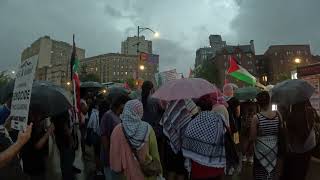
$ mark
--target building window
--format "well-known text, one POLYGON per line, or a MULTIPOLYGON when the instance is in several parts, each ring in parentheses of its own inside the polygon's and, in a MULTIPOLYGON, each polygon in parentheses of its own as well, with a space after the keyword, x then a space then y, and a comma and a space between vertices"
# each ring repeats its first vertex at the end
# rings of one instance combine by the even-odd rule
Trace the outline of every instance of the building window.
POLYGON ((280 63, 283 64, 283 60, 280 60, 280 63))
POLYGON ((248 61, 247 63, 248 65, 253 63, 251 62, 253 61, 248 61))
POLYGON ((123 69, 123 66, 121 66, 121 69, 123 69))
POLYGON ((123 75, 123 72, 121 72, 121 75, 123 75))
POLYGON ((274 54, 276 57, 278 53, 276 52, 274 54))
POLYGON ((307 57, 306 60, 307 64, 309 61, 307 57))
POLYGON ((95 70, 98 71, 98 68, 96 66, 95 70))
POLYGON ((288 56, 290 54, 288 50, 286 53, 288 56))
POLYGON ((125 75, 128 75, 128 72, 125 72, 125 75))
POLYGON ((297 54, 300 55, 301 53, 300 49, 299 51, 298 49, 297 54))
POLYGON ((253 56, 251 55, 253 54, 249 53, 246 55, 250 58, 253 56))
POLYGON ((117 76, 118 75, 121 73, 117 72, 117 76))
POLYGON ((238 58, 241 58, 241 54, 239 52, 237 55, 238 58))

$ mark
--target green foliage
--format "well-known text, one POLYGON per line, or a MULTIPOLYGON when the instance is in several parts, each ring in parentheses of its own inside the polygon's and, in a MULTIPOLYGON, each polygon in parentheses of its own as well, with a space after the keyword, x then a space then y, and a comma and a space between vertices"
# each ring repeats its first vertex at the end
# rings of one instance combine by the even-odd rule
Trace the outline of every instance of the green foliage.
POLYGON ((1 87, 5 85, 11 80, 13 79, 11 77, 7 75, 5 71, 1 71, 3 72, 0 72, 0 87, 1 87))
POLYGON ((81 74, 80 77, 80 81, 83 82, 90 81, 99 82, 100 80, 99 76, 95 74, 81 74))
POLYGON ((127 79, 127 82, 130 88, 131 89, 135 89, 136 88, 135 81, 133 78, 129 78, 131 79, 127 79))
POLYGON ((276 78, 278 82, 281 82, 292 78, 291 77, 288 73, 279 73, 281 74, 277 75, 277 78, 276 78))
POLYGON ((194 73, 196 78, 202 78, 208 80, 208 81, 217 85, 219 85, 223 82, 221 82, 220 74, 218 69, 215 65, 215 64, 210 61, 205 61, 203 64, 195 68, 194 73))

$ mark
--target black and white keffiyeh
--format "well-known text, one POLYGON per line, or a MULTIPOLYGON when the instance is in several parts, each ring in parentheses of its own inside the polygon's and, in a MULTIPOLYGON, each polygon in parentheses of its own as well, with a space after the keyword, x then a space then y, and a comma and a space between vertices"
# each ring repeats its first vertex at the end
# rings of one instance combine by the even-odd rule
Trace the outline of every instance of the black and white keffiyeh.
POLYGON ((121 118, 123 127, 126 135, 131 146, 135 149, 139 150, 148 140, 149 135, 151 128, 151 127, 148 123, 141 120, 143 116, 143 107, 142 103, 138 100, 129 100, 125 105, 123 112, 120 117, 121 118))
POLYGON ((274 169, 276 167, 277 159, 278 146, 277 145, 278 140, 277 136, 261 136, 263 137, 258 137, 255 146, 255 155, 257 159, 260 163, 265 169, 268 173, 271 173, 274 169))
POLYGON ((202 165, 210 167, 223 168, 226 166, 225 150, 224 143, 224 132, 223 119, 221 115, 217 113, 209 111, 204 111, 199 113, 199 114, 195 119, 190 122, 184 134, 182 145, 182 151, 184 156, 202 165))

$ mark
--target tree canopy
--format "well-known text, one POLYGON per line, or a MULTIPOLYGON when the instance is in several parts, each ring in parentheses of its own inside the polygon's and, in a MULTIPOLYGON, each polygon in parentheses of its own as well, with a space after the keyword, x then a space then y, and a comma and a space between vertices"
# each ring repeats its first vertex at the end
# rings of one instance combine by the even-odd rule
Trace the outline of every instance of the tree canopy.
POLYGON ((204 63, 195 68, 194 73, 195 77, 200 78, 201 78, 205 79, 214 84, 220 85, 222 83, 221 80, 220 73, 217 67, 213 62, 209 61, 205 61, 204 63))

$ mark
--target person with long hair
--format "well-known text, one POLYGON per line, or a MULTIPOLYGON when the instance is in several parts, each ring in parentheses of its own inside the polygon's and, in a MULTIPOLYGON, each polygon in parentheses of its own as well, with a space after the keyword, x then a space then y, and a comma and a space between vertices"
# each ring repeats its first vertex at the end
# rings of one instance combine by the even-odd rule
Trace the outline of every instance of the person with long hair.
POLYGON ((142 120, 149 123, 154 129, 156 133, 157 138, 158 137, 162 136, 162 129, 159 123, 161 119, 164 112, 163 107, 162 109, 159 100, 151 97, 151 93, 152 95, 154 91, 154 86, 152 82, 150 81, 144 81, 143 85, 142 86, 141 97, 141 101, 143 105, 144 111, 143 117, 142 120))
POLYGON ((123 112, 121 116, 122 123, 117 125, 113 131, 111 136, 110 157, 110 168, 117 174, 124 176, 129 180, 140 180, 144 179, 149 180, 156 180, 158 176, 162 175, 162 170, 157 144, 155 133, 152 127, 148 123, 141 120, 143 115, 143 107, 142 103, 138 100, 129 100, 125 105, 123 112), (153 169, 151 174, 148 173, 146 169, 152 165, 153 169))
POLYGON ((254 178, 257 180, 273 180, 277 178, 277 169, 276 169, 278 161, 278 146, 279 124, 281 120, 281 115, 277 112, 272 110, 272 106, 270 102, 270 96, 267 91, 263 91, 257 95, 256 99, 261 111, 255 115, 251 121, 250 134, 249 140, 253 143, 255 143, 254 156, 254 178))
POLYGON ((248 101, 241 104, 241 121, 242 119, 241 126, 240 141, 242 149, 242 161, 244 162, 248 162, 250 165, 253 164, 254 160, 253 155, 254 148, 254 144, 251 142, 249 140, 250 129, 251 121, 253 118, 257 113, 257 106, 255 102, 248 101))
POLYGON ((144 82, 141 88, 141 101, 143 105, 144 112, 143 115, 142 120, 149 123, 152 127, 155 132, 161 160, 161 162, 165 163, 166 143, 166 139, 163 134, 163 128, 160 124, 160 121, 163 116, 165 110, 163 109, 159 100, 151 97, 155 90, 154 91, 154 86, 152 82, 150 81, 144 81, 144 82))
POLYGON ((312 106, 309 100, 303 102, 292 105, 287 110, 285 114, 287 128, 288 130, 288 152, 284 156, 283 176, 283 180, 289 179, 292 180, 305 180, 309 167, 312 151, 316 144, 315 132, 313 128, 315 121, 319 119, 318 115, 316 111, 312 106))

